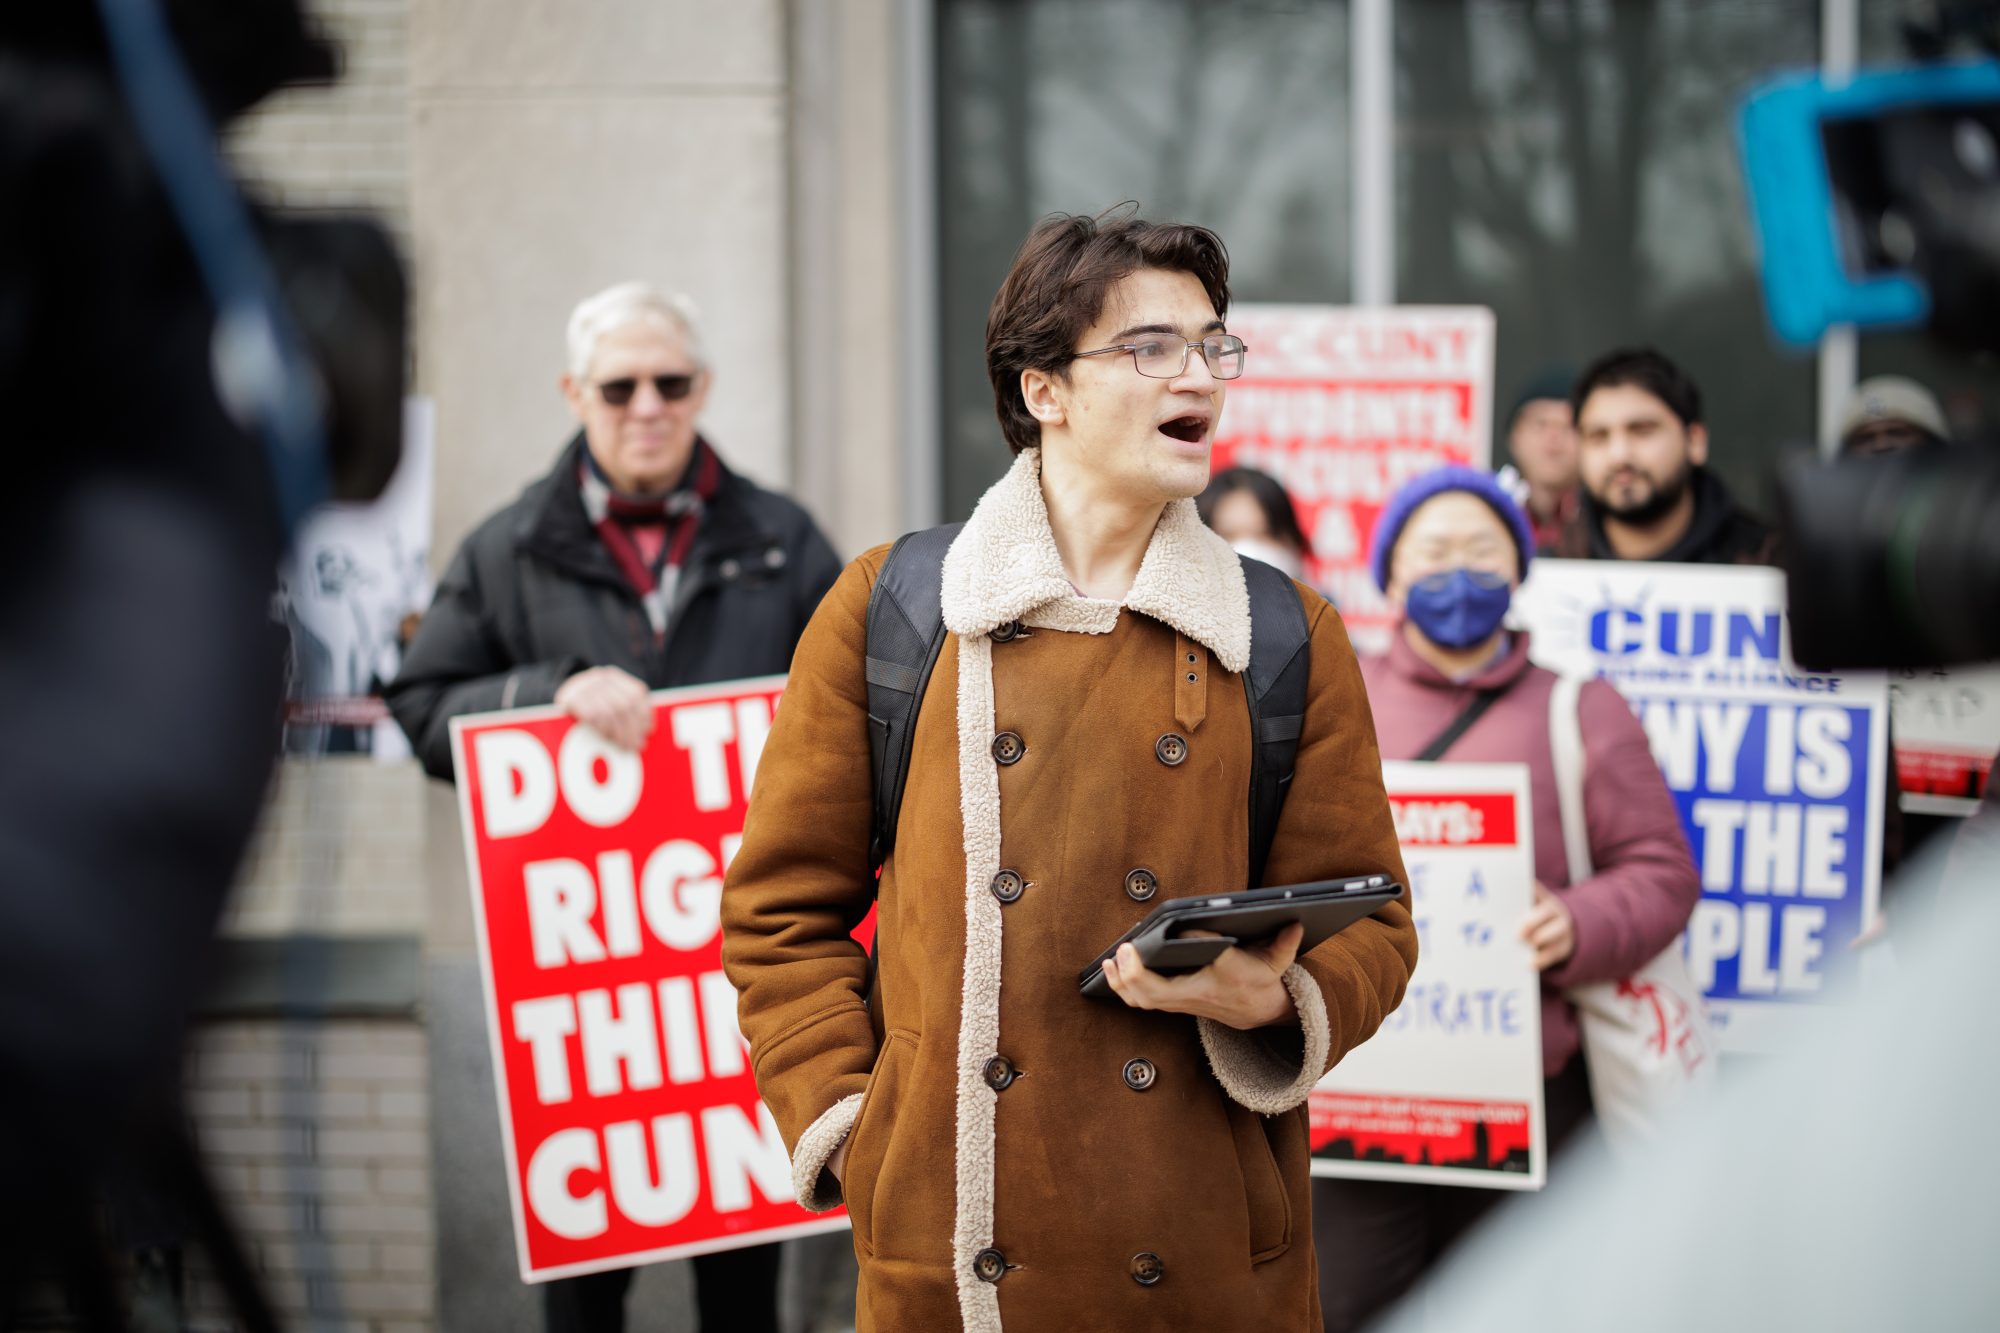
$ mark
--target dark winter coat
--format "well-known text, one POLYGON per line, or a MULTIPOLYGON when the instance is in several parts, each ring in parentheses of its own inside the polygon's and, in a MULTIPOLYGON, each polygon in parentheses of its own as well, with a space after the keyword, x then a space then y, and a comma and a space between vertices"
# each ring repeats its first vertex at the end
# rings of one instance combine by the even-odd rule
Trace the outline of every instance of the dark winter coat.
MULTIPOLYGON (((1775 563, 1776 535, 1767 524, 1739 506, 1718 476, 1703 466, 1693 470, 1695 509, 1689 528, 1675 544, 1652 559, 1656 562, 1711 564, 1769 565, 1775 563)), ((1547 554, 1573 559, 1619 559, 1604 533, 1602 511, 1586 489, 1580 492, 1577 514, 1547 554)))
POLYGON ((585 514, 577 475, 584 443, 580 433, 566 447, 554 469, 468 535, 445 575, 394 682, 386 690, 387 701, 429 774, 452 777, 448 721, 458 715, 551 703, 561 682, 589 666, 617 666, 657 689, 784 673, 810 615, 841 572, 834 552, 802 507, 724 468, 719 490, 709 504, 687 556, 664 641, 657 641, 644 606, 610 557, 585 514))

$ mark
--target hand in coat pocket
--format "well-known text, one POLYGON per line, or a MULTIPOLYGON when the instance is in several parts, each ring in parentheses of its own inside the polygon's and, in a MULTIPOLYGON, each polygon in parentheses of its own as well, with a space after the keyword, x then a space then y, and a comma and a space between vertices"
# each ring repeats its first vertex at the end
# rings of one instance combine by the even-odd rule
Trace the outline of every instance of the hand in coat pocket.
MULTIPOLYGON (((1293 963, 1304 932, 1303 925, 1294 921, 1263 945, 1234 946, 1200 970, 1180 976, 1165 976, 1146 967, 1133 944, 1125 944, 1102 966, 1110 988, 1129 1006, 1205 1017, 1243 1031, 1288 1021, 1296 1010, 1281 977, 1293 963)), ((1214 934, 1189 929, 1185 937, 1214 934)))

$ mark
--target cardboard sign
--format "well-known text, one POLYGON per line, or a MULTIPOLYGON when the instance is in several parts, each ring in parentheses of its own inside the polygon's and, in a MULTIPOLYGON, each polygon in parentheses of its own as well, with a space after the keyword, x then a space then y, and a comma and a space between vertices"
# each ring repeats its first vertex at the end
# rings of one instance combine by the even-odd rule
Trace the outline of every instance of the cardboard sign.
POLYGON ((452 735, 521 1272, 529 1283, 845 1227, 845 1213, 811 1214, 794 1200, 789 1154, 755 1086, 736 1016, 736 994, 720 967, 720 906, 723 874, 740 841, 749 791, 784 681, 771 679, 656 693, 656 727, 642 753, 623 751, 551 708, 457 718, 452 735))
POLYGON ((1644 726, 1680 813, 1701 878, 1702 894, 1686 935, 1692 980, 1706 992, 1724 1050, 1770 1050, 1857 962, 1849 946, 1874 918, 1879 891, 1888 687, 1881 673, 1826 675, 1803 672, 1790 659, 1783 574, 1767 569, 1543 559, 1536 561, 1514 604, 1516 620, 1532 632, 1531 657, 1552 670, 1606 679, 1623 693, 1644 726))
POLYGON ((1230 384, 1213 454, 1215 469, 1243 465, 1271 474, 1290 492, 1314 551, 1305 579, 1335 600, 1357 649, 1384 650, 1393 621, 1367 569, 1368 542, 1383 504, 1406 479, 1448 463, 1489 466, 1495 318, 1483 307, 1386 307, 1246 305, 1231 308, 1228 327, 1248 344, 1246 374, 1230 384))
POLYGON ((1525 765, 1388 762, 1383 773, 1410 882, 1412 910, 1419 936, 1419 961, 1402 1003, 1368 1042, 1345 1057, 1309 1095, 1313 1175, 1538 1190, 1546 1179, 1539 980, 1529 947, 1516 933, 1532 905, 1534 877, 1528 770, 1525 765))
POLYGON ((1890 673, 1889 693, 1894 751, 1904 810, 1926 814, 1971 815, 1986 792, 1996 751, 2000 751, 2000 666, 1906 669, 1890 673))

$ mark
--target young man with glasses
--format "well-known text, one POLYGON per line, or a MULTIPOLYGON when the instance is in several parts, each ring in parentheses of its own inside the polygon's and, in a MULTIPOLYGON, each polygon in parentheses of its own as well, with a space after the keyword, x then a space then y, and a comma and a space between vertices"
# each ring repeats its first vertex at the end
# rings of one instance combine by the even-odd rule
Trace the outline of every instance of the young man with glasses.
POLYGON ((1356 874, 1403 875, 1360 674, 1338 614, 1309 588, 1279 584, 1309 657, 1293 774, 1260 877, 1251 832, 1253 734, 1242 674, 1253 658, 1247 569, 1195 513, 1228 381, 1242 372, 1247 350, 1227 329, 1227 255, 1211 231, 1114 215, 1048 219, 1024 243, 988 317, 987 358, 1002 429, 1017 457, 941 557, 943 640, 917 712, 893 847, 873 877, 870 681, 899 674, 868 631, 870 594, 890 547, 851 563, 807 630, 762 760, 746 829, 723 896, 724 953, 760 1088, 793 1155, 794 1183, 805 1207, 848 1205, 860 1270, 856 1326, 864 1329, 1299 1328, 1319 1324, 1309 1221, 1307 1091, 1399 1002, 1417 953, 1410 913, 1394 902, 1300 957, 1298 927, 1227 951, 1201 971, 1168 978, 1123 953, 1104 965, 1111 1001, 1082 998, 1079 970, 1163 900, 1356 874), (873 961, 847 935, 872 902, 880 903, 873 961))
MULTIPOLYGON (((566 445, 553 470, 471 533, 456 555, 387 695, 390 706, 432 776, 452 779, 448 721, 456 715, 552 703, 626 748, 643 748, 652 728, 651 690, 784 673, 805 624, 839 572, 838 560, 803 508, 729 471, 696 426, 712 380, 686 298, 629 282, 582 301, 568 322, 569 363, 560 387, 582 430, 566 445)), ((693 1259, 703 1328, 776 1331, 777 1247, 761 1246, 693 1259)), ((549 1333, 599 1333, 621 1329, 630 1269, 549 1283, 544 1289, 549 1333)))

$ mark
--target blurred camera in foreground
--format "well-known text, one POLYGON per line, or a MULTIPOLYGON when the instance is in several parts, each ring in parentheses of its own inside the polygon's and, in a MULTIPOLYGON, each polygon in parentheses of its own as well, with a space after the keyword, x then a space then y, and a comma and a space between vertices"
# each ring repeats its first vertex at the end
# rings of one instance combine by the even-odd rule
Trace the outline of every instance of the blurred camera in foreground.
POLYGON ((1781 560, 1788 577, 1793 655, 1807 669, 1861 669, 1963 664, 2000 658, 2000 455, 1989 449, 1960 447, 1922 449, 1822 464, 1803 453, 1780 466, 1776 514, 1782 531, 1781 560))

